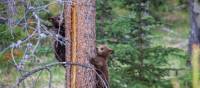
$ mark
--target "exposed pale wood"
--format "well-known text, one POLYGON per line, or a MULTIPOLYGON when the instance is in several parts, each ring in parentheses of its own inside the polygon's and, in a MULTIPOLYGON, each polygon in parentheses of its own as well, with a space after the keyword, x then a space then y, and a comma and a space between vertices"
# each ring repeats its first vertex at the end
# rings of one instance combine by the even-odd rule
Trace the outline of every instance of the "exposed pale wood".
MULTIPOLYGON (((75 4, 75 0, 72 6, 72 11, 71 9, 72 13, 71 17, 72 15, 72 21, 71 19, 72 23, 71 37, 72 43, 71 41, 72 46, 71 46, 72 48, 71 57, 72 55, 71 59, 73 63, 77 63, 77 55, 76 57, 77 53, 76 54, 77 50, 77 25, 78 27, 77 22, 77 12, 76 8, 77 8, 75 4)), ((72 81, 71 88, 76 88, 76 83, 77 71, 77 67, 78 66, 74 65, 73 64, 71 73, 72 75, 72 81)))

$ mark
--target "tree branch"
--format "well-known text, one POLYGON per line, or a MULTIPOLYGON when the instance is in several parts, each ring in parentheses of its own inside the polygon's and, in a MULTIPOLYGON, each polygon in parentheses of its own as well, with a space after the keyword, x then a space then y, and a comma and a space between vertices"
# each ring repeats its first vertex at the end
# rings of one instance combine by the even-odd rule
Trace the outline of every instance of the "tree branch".
POLYGON ((52 67, 56 65, 63 64, 67 66, 68 65, 75 65, 80 66, 86 68, 93 69, 94 71, 94 68, 90 66, 85 65, 77 63, 65 62, 58 62, 54 63, 48 64, 47 65, 36 68, 29 72, 27 72, 20 77, 17 81, 14 87, 12 88, 17 88, 15 87, 19 86, 20 83, 28 77, 34 74, 35 73, 40 71, 43 70, 47 69, 47 70, 52 67))

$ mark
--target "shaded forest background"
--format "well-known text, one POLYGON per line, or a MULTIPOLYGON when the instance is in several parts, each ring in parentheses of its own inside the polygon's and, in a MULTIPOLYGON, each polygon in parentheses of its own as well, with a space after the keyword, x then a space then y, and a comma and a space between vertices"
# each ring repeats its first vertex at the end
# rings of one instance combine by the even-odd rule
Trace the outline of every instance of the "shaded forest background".
MULTIPOLYGON (((96 22, 97 44, 106 44, 114 50, 114 52, 109 60, 110 88, 191 88, 191 83, 192 77, 190 68, 187 67, 188 55, 188 44, 189 28, 189 14, 186 0, 116 0, 96 0, 96 7, 97 13, 96 18, 96 22)), ((4 88, 9 88, 15 83, 16 79, 20 75, 13 66, 12 56, 10 50, 6 48, 14 42, 18 42, 18 40, 23 38, 32 32, 31 26, 36 26, 30 15, 27 20, 29 27, 25 28, 20 26, 15 26, 14 30, 4 23, 0 23, 0 87, 4 88)), ((34 55, 30 55, 33 59, 26 61, 24 69, 30 69, 35 66, 41 66, 47 63, 56 62, 54 57, 51 39, 41 34, 41 41, 36 50, 34 55)), ((47 18, 63 12, 60 8, 62 8, 56 0, 26 0, 34 7, 41 7, 47 5, 44 11, 39 11, 39 15, 43 20, 45 24, 51 26, 47 18)), ((48 83, 48 72, 42 71, 34 75, 23 84, 25 86, 34 83, 33 88, 45 88, 48 83), (32 81, 33 79, 37 79, 36 81, 32 81)), ((55 88, 63 88, 65 80, 64 75, 66 70, 61 67, 62 66, 52 67, 52 86, 55 88)), ((20 4, 16 3, 17 10, 16 15, 11 17, 18 23, 23 16, 25 9, 20 4)), ((17 62, 20 63, 25 51, 22 48, 13 50, 17 62)), ((9 16, 6 12, 6 7, 4 3, 0 3, 0 16, 4 18, 9 18, 9 16)), ((37 44, 36 40, 32 40, 33 45, 37 44)))

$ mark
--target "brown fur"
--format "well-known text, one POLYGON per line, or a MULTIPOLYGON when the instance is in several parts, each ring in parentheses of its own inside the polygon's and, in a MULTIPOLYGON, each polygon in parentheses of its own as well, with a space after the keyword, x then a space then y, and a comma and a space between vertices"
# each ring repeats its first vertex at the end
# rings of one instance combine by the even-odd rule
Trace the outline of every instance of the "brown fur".
MULTIPOLYGON (((97 73, 99 76, 95 77, 98 79, 96 79, 97 83, 96 88, 106 88, 107 85, 108 87, 108 63, 107 65, 109 55, 112 53, 112 49, 110 48, 106 45, 99 45, 97 48, 97 54, 96 58, 91 59, 91 64, 93 64, 95 66, 97 73)), ((49 19, 51 22, 55 30, 55 32, 63 37, 65 37, 65 33, 64 22, 63 22, 64 20, 60 18, 59 14, 58 16, 50 17, 49 19)), ((61 43, 58 41, 54 41, 55 56, 58 61, 60 62, 64 62, 65 60, 65 45, 61 43)), ((60 39, 59 39, 59 40, 63 41, 60 39)))
POLYGON ((57 16, 50 17, 49 20, 55 28, 65 29, 64 28, 64 17, 63 19, 61 15, 57 15, 57 16))
MULTIPOLYGON (((64 38, 65 36, 65 34, 64 21, 60 15, 55 16, 51 17, 50 16, 49 20, 52 24, 54 30, 56 34, 58 34, 64 38)), ((57 39, 59 40, 58 42, 56 39, 54 42, 54 47, 55 55, 56 59, 60 62, 65 62, 65 44, 64 46, 65 41, 63 39, 59 38, 57 39), (62 41, 62 42, 63 43, 59 42, 60 41, 62 41)))
POLYGON ((112 53, 112 49, 110 48, 106 45, 101 45, 97 47, 97 54, 96 58, 91 59, 91 64, 93 64, 95 66, 96 70, 99 75, 98 77, 97 75, 97 88, 105 88, 105 85, 108 86, 108 78, 109 80, 108 75, 108 63, 107 65, 109 55, 112 53), (101 78, 99 77, 100 75, 101 77, 101 78))

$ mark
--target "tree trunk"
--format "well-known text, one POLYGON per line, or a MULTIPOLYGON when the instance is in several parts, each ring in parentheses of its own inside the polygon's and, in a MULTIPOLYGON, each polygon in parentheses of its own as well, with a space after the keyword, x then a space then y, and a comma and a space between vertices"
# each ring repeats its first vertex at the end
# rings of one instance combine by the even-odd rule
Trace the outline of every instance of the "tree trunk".
MULTIPOLYGON (((199 46, 200 42, 200 5, 198 1, 199 0, 189 0, 189 6, 190 18, 190 22, 191 28, 189 40, 189 50, 188 48, 190 56, 191 57, 193 49, 192 46, 197 45, 199 46)), ((190 60, 187 61, 190 63, 190 60)))
MULTIPOLYGON (((95 57, 95 48, 96 44, 95 42, 96 38, 95 25, 95 0, 74 0, 72 4, 73 5, 65 3, 65 9, 64 13, 65 23, 65 32, 66 38, 70 40, 66 47, 66 61, 67 61, 80 64, 85 65, 91 66, 91 63, 88 61, 93 57, 95 57)), ((93 71, 89 68, 83 67, 76 65, 71 65, 66 67, 66 88, 95 88, 95 82, 96 76, 94 71, 93 71)))
POLYGON ((8 5, 7 3, 7 9, 8 21, 8 25, 11 29, 15 24, 14 19, 13 19, 17 12, 16 8, 16 4, 15 0, 7 0, 8 5))

